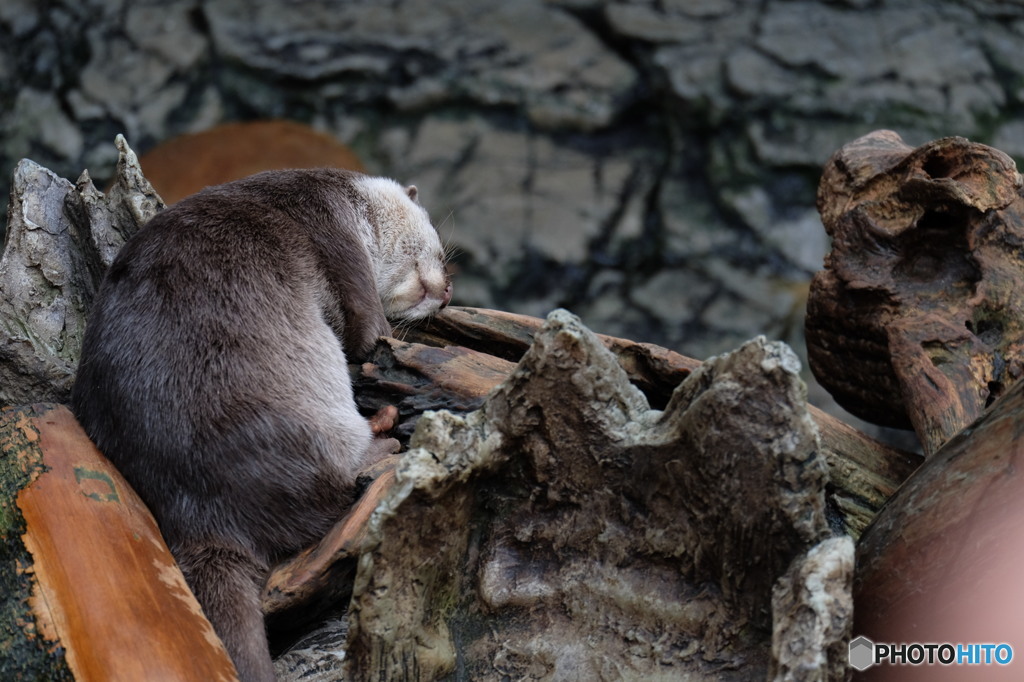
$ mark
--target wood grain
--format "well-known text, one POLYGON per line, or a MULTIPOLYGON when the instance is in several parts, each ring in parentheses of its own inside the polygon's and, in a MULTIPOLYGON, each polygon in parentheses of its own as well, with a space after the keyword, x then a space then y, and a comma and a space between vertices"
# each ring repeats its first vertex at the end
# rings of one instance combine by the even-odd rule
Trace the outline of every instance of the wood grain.
POLYGON ((823 269, 813 277, 808 300, 806 331, 809 365, 821 384, 849 411, 871 422, 899 428, 913 428, 928 456, 972 422, 1024 375, 1024 302, 1019 294, 1024 281, 1019 248, 1024 238, 1024 198, 1021 178, 1011 157, 995 149, 957 137, 943 138, 912 149, 893 131, 875 131, 841 148, 826 165, 819 188, 818 206, 832 245, 823 269))
POLYGON ((58 404, 6 409, 0 418, 0 435, 15 427, 27 435, 37 452, 21 452, 19 456, 40 456, 45 469, 16 498, 25 523, 23 541, 32 558, 30 570, 34 586, 31 606, 40 632, 48 639, 56 639, 65 650, 67 663, 77 682, 137 682, 141 680, 205 680, 223 682, 237 679, 228 656, 186 584, 160 534, 152 515, 111 464, 98 452, 67 408, 58 404))

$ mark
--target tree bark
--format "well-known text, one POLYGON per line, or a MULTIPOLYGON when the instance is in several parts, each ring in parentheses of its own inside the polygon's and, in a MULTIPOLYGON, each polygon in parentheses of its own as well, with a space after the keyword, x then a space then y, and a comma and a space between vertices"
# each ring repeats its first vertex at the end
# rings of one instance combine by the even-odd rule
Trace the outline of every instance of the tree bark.
POLYGON ((9 206, 6 239, 0 262, 0 405, 28 404, 41 401, 67 402, 79 356, 88 312, 105 270, 125 240, 164 205, 143 176, 135 155, 120 134, 116 141, 119 153, 116 181, 106 196, 95 188, 86 171, 75 185, 29 160, 22 160, 15 169, 9 206))

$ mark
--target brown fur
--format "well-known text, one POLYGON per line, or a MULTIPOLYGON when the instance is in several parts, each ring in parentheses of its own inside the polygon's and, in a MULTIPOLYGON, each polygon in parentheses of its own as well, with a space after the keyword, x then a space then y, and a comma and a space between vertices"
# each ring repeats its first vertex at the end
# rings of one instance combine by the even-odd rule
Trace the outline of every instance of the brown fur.
POLYGON ((125 245, 106 275, 92 310, 72 399, 74 412, 100 449, 115 463, 151 508, 171 549, 244 680, 274 679, 259 603, 260 592, 271 564, 320 538, 350 505, 355 472, 384 453, 354 405, 345 357, 362 358, 390 328, 382 302, 393 293, 377 289, 385 271, 416 271, 424 292, 420 308, 437 309, 450 299, 450 284, 436 276, 440 247, 422 209, 407 203, 415 189, 365 193, 366 177, 338 170, 268 172, 200 192, 159 214, 125 245), (374 222, 382 197, 402 210, 390 212, 389 223, 374 222), (401 235, 403 248, 380 251, 380 241, 401 235))

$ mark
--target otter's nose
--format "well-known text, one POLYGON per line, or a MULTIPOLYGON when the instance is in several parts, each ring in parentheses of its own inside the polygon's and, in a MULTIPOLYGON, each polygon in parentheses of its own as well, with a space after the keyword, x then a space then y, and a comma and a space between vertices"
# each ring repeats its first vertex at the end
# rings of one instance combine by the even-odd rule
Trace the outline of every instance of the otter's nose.
POLYGON ((449 282, 446 286, 441 303, 440 308, 444 308, 450 303, 452 296, 453 288, 451 283, 449 282))

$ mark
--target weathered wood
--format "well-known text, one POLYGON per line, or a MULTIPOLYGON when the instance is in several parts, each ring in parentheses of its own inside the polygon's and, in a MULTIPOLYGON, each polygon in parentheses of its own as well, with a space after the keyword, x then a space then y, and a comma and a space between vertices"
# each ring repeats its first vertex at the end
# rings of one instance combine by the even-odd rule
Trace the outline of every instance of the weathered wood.
POLYGON ((458 345, 489 354, 516 363, 532 342, 535 333, 544 321, 534 317, 496 310, 450 306, 432 317, 427 324, 408 328, 402 336, 402 340, 435 346, 458 345))
POLYGON ((849 608, 819 612, 805 606, 847 602, 853 549, 848 537, 826 547, 819 543, 831 535, 825 518, 826 471, 791 350, 759 339, 702 365, 676 389, 664 411, 653 410, 602 342, 564 311, 555 311, 534 337, 534 343, 509 377, 472 413, 461 417, 444 411, 423 417, 391 486, 370 520, 353 592, 346 658, 350 679, 435 679, 454 673, 471 680, 534 678, 764 680, 770 666, 774 610, 778 615, 780 642, 805 642, 816 648, 799 661, 786 651, 775 667, 780 679, 795 670, 820 677, 842 675, 849 608), (789 582, 774 599, 772 589, 785 573, 789 582), (824 564, 804 552, 821 545, 824 564))
POLYGON ((365 540, 370 516, 393 483, 396 460, 391 459, 385 470, 374 472, 375 478, 350 511, 319 543, 306 549, 274 569, 267 581, 262 600, 263 610, 272 626, 279 628, 295 627, 315 619, 321 612, 345 603, 351 594, 352 580, 355 574, 355 561, 365 540))
POLYGON ((997 150, 959 138, 944 138, 913 149, 891 131, 876 131, 841 148, 827 164, 819 187, 818 206, 833 246, 823 270, 814 277, 809 297, 806 330, 810 367, 822 385, 849 411, 875 423, 915 430, 927 455, 978 417, 986 407, 1024 374, 1024 271, 1019 255, 1024 235, 1024 200, 1020 192, 1022 181, 1012 159, 997 150))
POLYGON ((185 582, 146 507, 108 461, 96 450, 67 408, 54 404, 0 410, 0 437, 5 499, 0 500, 0 531, 7 561, 0 567, 6 582, 17 572, 18 591, 6 595, 0 675, 3 679, 73 679, 79 682, 136 682, 140 680, 236 680, 233 665, 185 582), (51 653, 32 663, 9 652, 35 646, 51 653), (29 612, 11 611, 23 600, 27 600, 29 612), (22 545, 25 551, 14 558, 10 548, 22 545), (46 669, 56 665, 65 673, 46 669))
POLYGON ((448 409, 460 413, 471 411, 479 407, 487 393, 510 373, 515 364, 499 358, 458 346, 433 347, 385 338, 376 347, 370 361, 352 371, 357 404, 364 413, 371 413, 391 404, 398 408, 399 420, 391 434, 405 444, 412 434, 419 416, 426 410, 448 409))
POLYGON ((27 159, 20 162, 15 170, 9 207, 6 239, 0 261, 0 405, 29 404, 38 401, 67 402, 85 329, 86 317, 103 273, 125 240, 164 205, 143 176, 134 153, 120 134, 115 141, 119 151, 116 181, 107 196, 98 191, 85 171, 75 185, 27 159))
POLYGON ((809 404, 808 410, 819 431, 821 445, 829 471, 829 499, 836 505, 843 530, 857 540, 882 507, 904 481, 924 461, 920 455, 900 450, 874 440, 845 423, 809 404))
MULTIPOLYGON (((419 345, 390 341, 387 347, 379 347, 373 362, 363 366, 357 392, 366 409, 375 409, 397 395, 408 394, 399 404, 404 424, 399 430, 407 436, 415 426, 415 418, 426 409, 455 408, 457 412, 480 407, 483 396, 511 372, 514 363, 520 359, 544 321, 538 318, 485 309, 450 307, 435 315, 427 325, 409 330, 404 339, 445 347, 425 352, 419 345), (493 347, 505 359, 505 363, 485 354, 493 347), (455 392, 439 390, 440 380, 455 392), (476 367, 483 367, 479 377, 473 377, 476 367), (468 394, 460 388, 470 386, 474 389, 468 394), (452 343, 476 350, 451 347, 452 343), (447 354, 461 359, 456 363, 447 354)), ((810 415, 817 425, 830 474, 829 495, 839 511, 840 523, 856 539, 884 502, 922 461, 920 456, 884 445, 815 407, 809 406, 810 415)), ((653 409, 664 408, 676 387, 702 362, 657 346, 604 335, 595 335, 616 357, 632 383, 642 390, 653 409)))
MULTIPOLYGON (((901 487, 863 535, 857 548, 857 572, 854 591, 856 610, 855 634, 866 636, 876 642, 1011 643, 1017 658, 1021 633, 1020 606, 1024 597, 1020 576, 1024 547, 1021 525, 1024 520, 1024 433, 1021 428, 1024 411, 1024 384, 1018 383, 973 425, 933 454, 901 487)), ((964 679, 964 666, 956 675, 937 666, 875 668, 863 679, 898 680, 964 679)), ((1016 667, 1000 670, 998 666, 984 666, 986 679, 1018 679, 1016 667)))
MULTIPOLYGON (((449 307, 433 317, 428 324, 408 330, 402 339, 434 346, 459 345, 516 363, 529 347, 536 332, 543 325, 544 319, 509 312, 475 308, 449 307)), ((701 365, 701 361, 687 357, 673 351, 651 344, 598 334, 597 338, 614 353, 634 384, 643 391, 653 407, 664 407, 674 389, 692 371, 701 365)))
POLYGON ((848 659, 849 622, 855 610, 851 592, 854 573, 852 542, 848 536, 839 536, 822 542, 792 564, 787 572, 774 585, 772 602, 773 614, 772 662, 768 679, 781 681, 804 680, 845 680, 846 676, 841 662, 848 659), (825 675, 820 675, 822 656, 838 663, 825 675))

